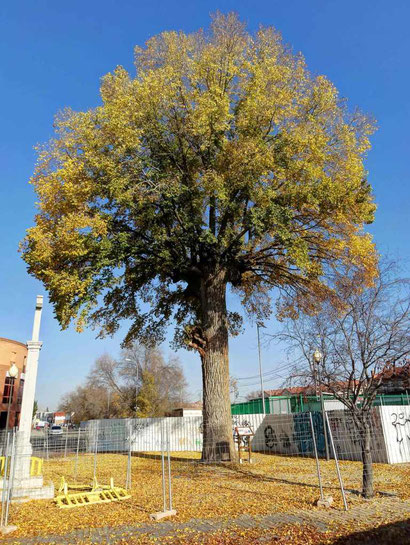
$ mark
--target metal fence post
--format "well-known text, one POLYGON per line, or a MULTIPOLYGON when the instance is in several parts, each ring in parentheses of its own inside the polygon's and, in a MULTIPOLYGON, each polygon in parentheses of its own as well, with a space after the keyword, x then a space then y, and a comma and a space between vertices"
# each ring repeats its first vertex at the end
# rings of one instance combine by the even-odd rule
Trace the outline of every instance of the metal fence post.
POLYGON ((337 473, 340 486, 345 510, 347 511, 348 509, 345 493, 341 474, 337 455, 334 445, 333 435, 330 426, 327 412, 326 411, 325 415, 330 437, 331 445, 334 455, 336 466, 337 473))
POLYGON ((7 491, 6 502, 6 509, 4 521, 4 526, 7 526, 8 524, 9 507, 13 491, 14 478, 16 462, 16 432, 14 428, 13 433, 11 455, 11 459, 9 475, 7 491))
POLYGON ((68 434, 69 436, 68 428, 66 428, 66 433, 65 444, 64 457, 66 460, 67 456, 67 452, 68 434))
POLYGON ((43 442, 43 451, 45 452, 44 457, 47 461, 49 459, 48 446, 48 430, 45 426, 43 431, 44 435, 43 442))
POLYGON ((161 433, 161 459, 162 477, 163 499, 163 510, 165 513, 166 509, 166 492, 165 471, 164 452, 164 448, 163 427, 163 422, 161 421, 160 429, 161 433))
POLYGON ((172 508, 172 494, 171 475, 171 471, 170 450, 169 429, 168 431, 167 438, 167 448, 168 468, 168 483, 169 503, 169 509, 171 512, 172 508))
POLYGON ((98 443, 98 433, 99 423, 97 420, 95 431, 95 435, 94 454, 94 468, 93 479, 95 483, 96 477, 97 463, 98 443))
POLYGON ((329 449, 328 441, 328 437, 325 420, 324 416, 326 412, 325 408, 325 404, 323 395, 323 391, 321 391, 320 398, 321 409, 322 415, 323 424, 324 432, 325 448, 326 456, 326 460, 328 461, 330 460, 329 449))
POLYGON ((8 468, 9 448, 9 431, 6 432, 5 451, 4 449, 5 458, 3 478, 2 503, 1 501, 1 515, 0 526, 4 526, 4 521, 6 505, 6 493, 8 484, 7 479, 8 468))
POLYGON ((131 444, 132 426, 131 421, 129 421, 128 424, 128 457, 127 462, 126 483, 126 487, 128 490, 131 489, 132 484, 131 471, 131 444))
POLYGON ((80 439, 81 432, 81 428, 79 426, 78 433, 77 441, 76 454, 76 458, 74 468, 74 480, 77 481, 78 460, 79 455, 80 439))
POLYGON ((313 423, 312 414, 313 413, 309 412, 309 416, 312 435, 313 444, 316 463, 317 472, 320 491, 320 497, 323 502, 324 499, 322 481, 321 477, 320 466, 318 456, 314 427, 313 423))

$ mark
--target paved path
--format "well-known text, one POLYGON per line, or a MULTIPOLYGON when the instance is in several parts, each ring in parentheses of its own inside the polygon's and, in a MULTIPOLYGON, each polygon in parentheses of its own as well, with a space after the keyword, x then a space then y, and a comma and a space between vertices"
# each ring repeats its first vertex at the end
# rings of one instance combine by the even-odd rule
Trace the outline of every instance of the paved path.
POLYGON ((158 538, 166 536, 175 536, 182 531, 196 533, 210 533, 226 530, 230 528, 255 529, 255 528, 270 529, 286 524, 308 525, 316 527, 320 531, 325 531, 335 525, 356 521, 366 521, 367 526, 371 527, 380 521, 380 510, 382 509, 387 518, 394 520, 403 520, 410 517, 410 500, 402 501, 396 498, 385 498, 377 502, 377 513, 373 503, 353 507, 346 512, 334 509, 326 510, 317 509, 296 511, 292 513, 274 513, 270 515, 262 516, 243 515, 232 519, 193 519, 185 523, 175 522, 170 520, 142 525, 124 525, 115 527, 89 528, 82 530, 77 530, 63 536, 54 535, 40 536, 29 538, 10 538, 2 540, 2 544, 12 545, 34 545, 40 543, 58 545, 79 545, 83 542, 103 544, 113 544, 119 541, 126 542, 126 538, 134 538, 146 534, 158 538))

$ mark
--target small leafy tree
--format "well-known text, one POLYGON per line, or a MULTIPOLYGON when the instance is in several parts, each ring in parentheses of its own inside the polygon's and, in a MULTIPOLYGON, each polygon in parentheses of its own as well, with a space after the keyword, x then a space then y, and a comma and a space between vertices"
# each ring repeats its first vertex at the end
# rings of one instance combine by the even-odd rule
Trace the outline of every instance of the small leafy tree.
POLYGON ((179 359, 176 355, 170 355, 166 360, 161 350, 157 347, 139 345, 138 343, 133 343, 122 352, 120 366, 120 372, 122 379, 131 391, 131 397, 133 397, 132 405, 135 406, 135 392, 142 386, 143 372, 148 372, 153 378, 155 385, 157 399, 155 403, 156 407, 156 416, 164 415, 178 405, 185 402, 188 398, 187 389, 187 382, 185 377, 183 368, 179 359))
POLYGON ((142 373, 142 384, 137 396, 137 404, 136 411, 137 417, 153 417, 158 416, 158 394, 154 376, 148 371, 144 370, 142 373))
POLYGON ((34 419, 38 410, 38 402, 39 401, 35 400, 33 406, 32 420, 33 419, 34 419))
POLYGON ((353 268, 345 270, 345 274, 336 278, 335 297, 325 303, 319 313, 313 316, 303 315, 296 320, 289 320, 282 331, 272 337, 285 343, 296 359, 291 379, 306 385, 316 384, 342 402, 352 416, 354 425, 353 434, 361 446, 363 469, 362 495, 367 498, 374 496, 371 444, 371 428, 372 406, 377 394, 383 383, 394 371, 396 364, 400 364, 410 352, 410 290, 408 281, 396 278, 394 264, 385 262, 379 268, 378 275, 372 286, 365 287, 361 278, 353 268), (312 355, 317 348, 323 354, 318 369, 314 363, 312 355))
POLYGON ((102 335, 115 333, 123 319, 131 323, 124 342, 162 342, 168 323, 176 325, 175 343, 198 352, 202 362, 204 433, 203 459, 210 460, 235 456, 231 427, 229 389, 228 336, 238 331, 241 316, 227 310, 226 297, 228 286, 239 295, 246 310, 261 320, 271 312, 270 289, 287 296, 278 303, 280 312, 310 307, 327 293, 326 266, 352 259, 372 276, 375 258, 371 240, 363 231, 363 224, 372 221, 375 208, 363 163, 374 123, 358 111, 350 114, 333 84, 322 75, 314 76, 308 70, 302 56, 293 54, 273 28, 262 28, 252 36, 234 14, 214 16, 210 30, 193 33, 165 32, 150 39, 144 48, 135 47, 136 77, 120 67, 102 79, 100 106, 85 112, 63 111, 55 121, 56 137, 39 150, 39 159, 32 182, 39 197, 39 212, 21 248, 30 273, 44 283, 62 328, 76 319, 79 330, 93 323, 102 335))

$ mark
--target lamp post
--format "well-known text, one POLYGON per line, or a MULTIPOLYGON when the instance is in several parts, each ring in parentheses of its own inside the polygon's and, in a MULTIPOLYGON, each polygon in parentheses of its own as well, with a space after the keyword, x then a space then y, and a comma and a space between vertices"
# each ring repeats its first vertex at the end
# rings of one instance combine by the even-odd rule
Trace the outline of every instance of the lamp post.
POLYGON ((315 390, 317 399, 319 399, 319 394, 318 367, 322 359, 322 354, 317 348, 313 354, 313 364, 314 376, 315 390))
POLYGON ((11 379, 10 382, 10 386, 8 404, 6 423, 6 431, 8 431, 9 423, 10 412, 14 391, 14 384, 15 380, 18 376, 18 369, 15 363, 15 362, 12 361, 8 373, 9 378, 11 379))
POLYGON ((314 377, 316 392, 316 396, 318 399, 318 388, 320 388, 320 398, 322 418, 323 425, 325 446, 326 458, 327 462, 330 459, 329 452, 328 440, 326 423, 325 418, 325 410, 323 392, 321 385, 320 377, 319 373, 320 365, 323 359, 323 354, 317 348, 313 354, 314 372, 314 377))
POLYGON ((260 340, 260 327, 264 328, 265 327, 262 322, 257 321, 259 322, 256 322, 257 328, 258 349, 259 365, 259 369, 261 388, 262 405, 263 411, 263 415, 265 418, 266 414, 265 404, 264 387, 262 369, 261 351, 260 340))

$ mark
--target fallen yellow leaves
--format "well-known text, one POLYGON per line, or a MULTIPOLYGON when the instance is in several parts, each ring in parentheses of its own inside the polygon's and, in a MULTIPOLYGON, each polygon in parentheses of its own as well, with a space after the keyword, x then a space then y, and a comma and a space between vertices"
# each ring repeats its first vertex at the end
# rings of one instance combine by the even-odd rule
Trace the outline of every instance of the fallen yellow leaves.
MULTIPOLYGON (((319 498, 319 492, 314 460, 306 458, 290 458, 271 455, 253 454, 254 464, 232 465, 208 465, 199 463, 199 453, 172 453, 173 504, 179 514, 172 520, 181 523, 192 519, 233 518, 246 514, 253 515, 264 515, 272 513, 296 513, 301 510, 315 510, 314 503, 319 498)), ((52 500, 33 501, 23 504, 11 504, 10 522, 18 526, 16 537, 27 536, 65 534, 81 528, 116 527, 124 525, 148 524, 148 514, 162 510, 162 493, 161 462, 159 458, 151 455, 132 457, 132 479, 131 498, 122 502, 88 506, 81 509, 60 510, 52 500)), ((370 502, 362 499, 359 494, 361 478, 361 464, 354 462, 340 462, 350 507, 364 505, 378 515, 379 524, 397 520, 397 514, 385 510, 382 497, 378 495, 370 502)), ((410 464, 390 465, 374 464, 375 491, 399 495, 403 499, 410 499, 410 464)), ((97 458, 96 475, 101 484, 109 483, 112 476, 117 486, 125 486, 127 457, 120 454, 99 454, 97 458)), ((53 459, 44 462, 44 482, 52 480, 57 488, 63 474, 71 483, 74 472, 75 458, 53 459)), ((321 467, 325 493, 334 496, 334 508, 328 513, 335 513, 335 519, 342 508, 342 502, 333 460, 329 462, 322 461, 321 467)), ((94 460, 92 455, 81 455, 77 467, 77 482, 88 483, 93 480, 94 460)), ((316 533, 304 528, 304 543, 331 543, 323 540, 326 536, 319 532, 321 541, 317 541, 316 533)), ((343 531, 348 534, 359 528, 360 521, 354 521, 350 528, 345 525, 343 531)), ((207 544, 230 543, 232 541, 218 541, 219 537, 213 536, 214 541, 203 541, 207 544)), ((231 543, 253 543, 253 541, 240 541, 242 535, 235 533, 237 540, 231 543)), ((341 524, 336 521, 333 526, 335 530, 341 524)), ((252 534, 248 532, 246 539, 253 539, 252 534)), ((364 512, 363 529, 367 525, 364 512)), ((329 523, 332 528, 332 521, 330 516, 329 523)), ((200 539, 191 535, 190 539, 200 539)), ((270 541, 277 544, 283 541, 270 541)))

